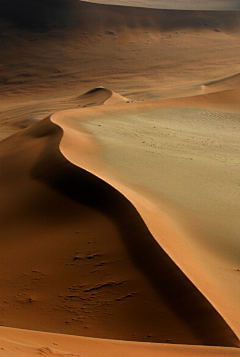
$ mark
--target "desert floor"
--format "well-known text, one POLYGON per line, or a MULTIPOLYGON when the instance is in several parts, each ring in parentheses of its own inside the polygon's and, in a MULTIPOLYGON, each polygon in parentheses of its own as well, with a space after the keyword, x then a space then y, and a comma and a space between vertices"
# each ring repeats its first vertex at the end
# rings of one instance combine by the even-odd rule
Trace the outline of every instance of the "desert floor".
POLYGON ((125 6, 119 1, 112 4, 72 0, 30 1, 1 1, 0 28, 0 231, 0 357, 69 356, 122 356, 240 356, 240 238, 240 161, 239 156, 240 100, 240 14, 238 1, 218 1, 218 7, 213 9, 215 2, 193 2, 203 10, 184 9, 190 4, 185 0, 179 9, 171 2, 172 9, 166 10, 166 1, 159 1, 157 9, 153 0, 132 2, 125 6))

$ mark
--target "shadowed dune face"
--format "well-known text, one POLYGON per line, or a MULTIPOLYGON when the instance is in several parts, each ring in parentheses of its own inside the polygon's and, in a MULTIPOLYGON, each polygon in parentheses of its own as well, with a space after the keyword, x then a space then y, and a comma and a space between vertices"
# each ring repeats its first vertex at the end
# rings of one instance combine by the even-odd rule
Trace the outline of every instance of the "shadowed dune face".
POLYGON ((62 136, 62 131, 47 119, 0 143, 1 160, 1 201, 8 194, 3 216, 5 223, 11 221, 12 215, 17 213, 18 220, 13 227, 3 223, 1 259, 4 263, 2 271, 5 281, 5 291, 1 298, 6 301, 3 311, 4 324, 17 327, 52 331, 118 339, 163 342, 228 346, 237 346, 238 339, 216 311, 159 246, 149 232, 137 211, 128 200, 105 182, 67 161, 60 152, 58 146, 62 136), (17 258, 5 253, 14 250, 16 245, 23 255, 17 258), (26 311, 36 318, 30 321, 22 316, 26 311), (76 241, 76 233, 69 227, 77 227, 79 236, 76 241), (92 223, 93 219, 98 233, 96 238, 92 223), (14 281, 14 286, 8 285, 7 281, 14 281), (42 315, 42 308, 49 313, 42 315), (18 235, 14 235, 14 229, 18 229, 18 235), (35 245, 35 253, 31 249, 31 245, 35 245), (13 178, 17 176, 18 186, 13 178), (147 331, 154 331, 146 336, 147 331))
POLYGON ((103 88, 99 87, 94 89, 93 89, 84 94, 77 97, 72 100, 75 101, 76 101, 81 104, 80 105, 84 107, 85 106, 100 105, 102 104, 111 97, 112 93, 110 90, 103 88))

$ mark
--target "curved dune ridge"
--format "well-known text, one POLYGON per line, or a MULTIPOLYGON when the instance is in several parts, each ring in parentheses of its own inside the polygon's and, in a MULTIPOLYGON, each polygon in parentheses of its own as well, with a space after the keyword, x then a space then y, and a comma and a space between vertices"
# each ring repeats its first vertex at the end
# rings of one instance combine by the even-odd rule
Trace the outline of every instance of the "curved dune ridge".
MULTIPOLYGON (((235 240, 238 219, 235 210, 235 196, 227 194, 223 201, 218 202, 211 191, 206 195, 206 200, 202 198, 203 210, 198 207, 198 194, 199 186, 203 186, 204 190, 200 195, 204 194, 212 179, 223 176, 219 186, 226 180, 224 172, 217 162, 210 160, 208 165, 213 165, 216 172, 206 171, 208 180, 199 172, 194 180, 196 187, 191 181, 184 179, 184 184, 189 186, 183 202, 187 200, 188 194, 195 203, 189 210, 195 209, 199 216, 197 219, 204 225, 206 231, 210 228, 210 234, 200 230, 200 234, 211 244, 200 253, 200 247, 195 245, 190 249, 182 237, 173 229, 166 229, 168 224, 161 217, 161 204, 158 208, 160 212, 146 202, 139 202, 139 198, 126 187, 121 184, 121 178, 128 178, 127 184, 136 189, 140 184, 140 195, 144 192, 142 185, 146 185, 154 190, 154 202, 162 186, 167 188, 165 175, 171 173, 171 156, 182 159, 171 151, 167 155, 169 165, 164 164, 164 152, 161 148, 166 144, 161 132, 153 133, 151 126, 156 130, 156 125, 164 125, 164 107, 189 105, 185 113, 186 119, 178 108, 180 118, 176 111, 170 110, 170 115, 165 124, 169 130, 169 125, 173 125, 173 133, 178 129, 180 142, 174 133, 173 137, 177 148, 181 143, 183 156, 185 151, 189 151, 183 141, 189 142, 188 135, 186 140, 182 139, 180 133, 186 130, 185 125, 189 126, 188 130, 193 133, 193 124, 202 141, 207 126, 207 140, 211 140, 211 135, 215 136, 215 131, 226 133, 223 118, 228 126, 229 133, 235 130, 235 126, 238 122, 238 114, 216 111, 217 112, 205 111, 206 105, 210 108, 220 100, 225 112, 229 107, 238 109, 235 92, 227 91, 220 93, 207 95, 190 98, 160 101, 153 101, 148 104, 144 103, 134 103, 130 106, 120 106, 98 109, 89 109, 84 111, 72 110, 57 113, 52 116, 52 121, 59 125, 65 133, 60 146, 62 153, 72 162, 98 175, 123 193, 137 206, 158 242, 170 255, 205 295, 223 315, 235 332, 239 333, 239 323, 235 316, 239 314, 237 298, 237 276, 233 279, 232 269, 233 263, 238 264, 238 258, 234 263, 234 255, 230 253, 230 264, 225 265, 224 258, 227 251, 231 252, 232 247, 226 248, 224 234, 228 235, 237 253, 240 245, 235 240), (110 170, 106 167, 100 167, 96 162, 89 147, 79 156, 77 131, 81 130, 81 124, 87 129, 90 134, 84 134, 84 143, 89 143, 93 134, 108 145, 99 149, 95 149, 95 155, 103 150, 104 156, 98 155, 98 162, 110 157, 110 170), (227 214, 220 211, 216 215, 211 212, 212 203, 223 205, 227 205, 231 223, 233 227, 229 229, 227 224, 221 228, 222 232, 215 237, 211 232, 212 228, 218 219, 218 215, 227 214), (216 258, 211 246, 217 244, 220 253, 223 243, 225 255, 216 258), (216 276, 208 281, 207 276, 202 274, 202 270, 206 271, 208 265, 207 271, 216 276), (228 276, 223 281, 223 276, 218 270, 224 266, 228 276), (154 152, 163 157, 163 162, 159 156, 160 168, 158 162, 154 161, 155 155, 151 158, 154 152), (147 141, 154 142, 150 157, 147 141), (198 108, 204 107, 204 111, 190 110, 191 106, 198 108), (112 175, 113 167, 118 168, 118 176, 112 175), (157 146, 157 138, 160 134, 161 140, 161 147, 157 146), (154 166, 155 177, 147 171, 154 166), (206 218, 209 214, 213 216, 211 224, 206 218), (229 301, 232 301, 232 309, 229 309, 229 301), (143 143, 141 148, 139 141, 146 139, 143 143), (139 167, 143 166, 139 176, 139 167), (137 167, 137 176, 133 175, 137 167), (149 139, 149 130, 151 130, 151 138, 149 139), (216 288, 209 289, 210 284, 216 288), (146 122, 143 121, 146 114, 146 122), (195 269, 191 268, 195 263, 195 269), (174 121, 177 125, 175 129, 174 121)), ((192 159, 196 160, 192 167, 187 164, 179 167, 180 171, 176 170, 175 175, 181 181, 181 172, 185 171, 187 177, 192 170, 196 171, 196 163, 201 171, 201 155, 208 155, 208 147, 204 140, 200 147, 198 137, 195 144, 198 149, 192 159), (203 154, 202 149, 207 151, 203 154)), ((233 158, 226 156, 226 160, 233 160, 232 171, 238 172, 235 154, 238 144, 238 139, 232 136, 233 158)), ((171 187, 170 192, 174 192, 177 197, 182 184, 177 188, 176 182, 169 177, 170 186, 176 186, 177 190, 171 187)), ((221 146, 228 145, 228 136, 217 144, 221 146)), ((207 242, 199 238, 204 248, 207 242)), ((177 161, 173 160, 174 166, 178 165, 177 161)), ((215 148, 211 147, 212 156, 215 148)), ((190 176, 194 176, 196 172, 192 172, 190 176)), ((190 142, 190 150, 193 143, 190 142)), ((170 130, 168 135, 172 135, 170 130)))
MULTIPOLYGON (((4 293, 1 298, 3 304, 2 317, 4 325, 22 328, 117 339, 222 346, 238 346, 238 339, 230 328, 209 302, 187 278, 157 243, 134 207, 124 196, 100 179, 68 161, 60 151, 59 146, 65 129, 61 121, 61 128, 48 118, 25 129, 0 143, 1 161, 1 198, 6 204, 1 215, 3 220, 1 224, 4 240, 1 252, 2 275, 4 282, 4 293), (18 218, 15 225, 9 225, 13 216, 18 218)), ((78 149, 86 150, 86 138, 81 130, 77 133, 78 149)), ((99 99, 99 90, 95 90, 85 95, 93 99, 92 93, 99 99)), ((87 151, 95 150, 93 144, 87 140, 87 151)), ((72 131, 66 128, 68 135, 72 131)), ((100 90, 107 94, 108 90, 100 90)), ((81 113, 87 109, 80 109, 81 113)))

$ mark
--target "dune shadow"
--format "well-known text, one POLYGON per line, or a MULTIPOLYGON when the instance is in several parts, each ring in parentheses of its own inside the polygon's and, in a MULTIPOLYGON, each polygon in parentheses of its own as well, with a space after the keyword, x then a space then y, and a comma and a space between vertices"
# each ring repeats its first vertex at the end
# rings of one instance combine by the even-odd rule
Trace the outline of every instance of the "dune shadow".
POLYGON ((238 339, 231 329, 209 302, 189 280, 159 245, 149 231, 141 217, 134 207, 122 194, 105 182, 92 174, 69 162, 61 153, 59 149, 59 144, 63 134, 62 130, 49 119, 45 119, 45 125, 39 128, 37 124, 31 127, 28 134, 36 138, 44 136, 48 138, 46 145, 31 172, 31 177, 49 186, 74 201, 100 211, 110 218, 117 228, 131 260, 137 268, 148 280, 157 293, 169 307, 184 323, 188 325, 192 332, 202 345, 227 346, 238 346, 238 339))

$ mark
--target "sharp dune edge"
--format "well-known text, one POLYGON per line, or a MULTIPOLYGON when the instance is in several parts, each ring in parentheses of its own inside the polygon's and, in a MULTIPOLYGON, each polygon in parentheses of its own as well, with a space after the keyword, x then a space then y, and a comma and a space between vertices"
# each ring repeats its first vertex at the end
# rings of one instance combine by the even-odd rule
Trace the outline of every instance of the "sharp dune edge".
POLYGON ((151 5, 145 2, 146 8, 139 8, 60 0, 1 2, 1 36, 0 96, 2 107, 0 114, 0 215, 1 239, 0 262, 1 279, 0 300, 0 356, 130 356, 238 356, 240 331, 239 286, 239 159, 239 67, 237 59, 239 52, 239 13, 235 11, 170 11, 150 9, 151 5))
MULTIPOLYGON (((122 303, 121 312, 124 316, 124 308, 129 309, 129 302, 125 307, 124 300, 133 299, 132 314, 134 322, 137 318, 137 326, 132 325, 131 329, 138 340, 145 339, 163 342, 174 336, 175 343, 226 345, 237 345, 238 340, 223 320, 207 301, 186 278, 161 248, 157 244, 130 203, 109 186, 78 167, 72 165, 61 154, 58 148, 63 133, 48 118, 1 142, 2 155, 7 152, 6 164, 2 163, 4 176, 15 176, 14 171, 18 171, 18 185, 23 188, 21 181, 26 183, 31 200, 30 205, 26 200, 25 194, 8 184, 3 193, 9 198, 13 195, 14 206, 19 200, 21 212, 15 213, 18 218, 21 214, 31 222, 37 219, 40 225, 36 233, 36 220, 33 228, 35 239, 42 237, 43 231, 47 241, 41 239, 41 246, 38 246, 38 257, 34 255, 34 265, 25 253, 23 262, 22 255, 17 263, 14 255, 16 269, 10 281, 19 281, 20 286, 12 291, 13 301, 6 299, 5 318, 17 327, 19 318, 21 327, 34 328, 40 327, 49 330, 74 333, 74 325, 77 321, 77 332, 82 327, 82 335, 87 327, 99 335, 128 339, 125 325, 122 334, 107 329, 107 317, 101 327, 102 314, 106 304, 108 313, 112 309, 115 313, 110 313, 111 320, 116 313, 114 304, 122 303), (114 244, 114 252, 103 252, 103 242, 109 246, 110 242, 107 237, 94 237, 92 241, 88 231, 87 238, 87 249, 68 254, 64 245, 64 236, 68 235, 68 244, 70 244, 69 225, 74 227, 74 221, 79 222, 79 216, 84 215, 86 225, 86 209, 82 210, 81 205, 102 211, 113 223, 116 227, 115 239, 120 240, 114 244), (61 193, 65 199, 58 198, 60 205, 70 213, 70 219, 66 213, 60 234, 51 228, 59 219, 60 209, 55 212, 51 210, 50 201, 56 207, 56 197, 61 193), (154 306, 160 313, 155 322, 152 315, 149 326, 145 316, 142 327, 134 312, 145 310, 146 316, 153 314, 148 303, 157 292, 159 302, 154 301, 154 306), (37 310, 48 310, 51 317, 50 322, 44 313, 38 313, 38 320, 24 322, 25 309, 29 310, 33 304, 38 305, 37 310), (88 265, 80 283, 69 286, 74 268, 83 269, 87 261, 94 263, 88 265), (99 284, 95 277, 90 285, 89 273, 98 273, 102 270, 97 268, 108 264, 109 268, 102 271, 104 280, 99 284), (147 285, 145 280, 145 296, 139 291, 145 277, 150 283, 150 294, 146 296, 147 285), (50 236, 55 241, 55 233, 58 237, 58 245, 51 253, 47 247, 51 247, 50 236), (148 330, 154 331, 158 323, 163 327, 162 336, 155 332, 146 335, 148 330), (124 244, 128 254, 124 257, 122 249, 117 255, 116 248, 120 244, 124 244), (48 303, 58 294, 58 303, 51 308, 48 303), (44 291, 50 283, 52 287, 50 296, 44 296, 44 291), (139 273, 133 272, 130 287, 128 281, 134 266, 139 273), (181 332, 172 335, 172 329, 176 329, 179 323, 181 332), (46 229, 43 225, 49 210, 50 215, 46 229), (65 265, 58 282, 57 277, 62 264, 65 265), (24 169, 20 170, 21 158, 25 160, 24 169), (120 260, 120 266, 115 272, 113 267, 120 260), (55 266, 53 285, 51 270, 55 266), (72 219, 73 208, 78 217, 72 219), (34 285, 39 280, 41 285, 36 289, 34 285), (43 195, 43 188, 45 198, 39 201, 39 195, 43 195), (15 162, 15 167, 9 167, 8 163, 15 162), (123 271, 129 265, 125 278, 123 271), (30 273, 28 266, 35 267, 30 273), (71 200, 76 201, 72 209, 71 200), (50 255, 46 260, 46 249, 50 255), (121 218, 118 223, 118 216, 121 211, 121 218), (51 190, 46 194, 46 186, 51 190), (54 293, 54 283, 58 291, 54 293), (101 294, 91 293, 99 290, 101 294), (93 244, 94 249, 87 250, 93 244), (43 267, 41 260, 45 256, 43 267), (110 268, 112 277, 108 277, 110 268), (23 270, 25 260, 27 267, 23 270), (119 296, 111 298, 118 292, 119 296), (95 318, 98 328, 94 326, 95 318), (97 239, 100 244, 97 250, 97 239), (165 319, 161 316, 164 310, 165 319), (59 295, 61 285, 63 290, 59 295), (46 185, 45 189, 40 184, 46 185), (42 220, 38 219, 43 215, 42 220)), ((77 151, 82 150, 82 159, 86 150, 88 155, 95 151, 94 144, 83 134, 72 127, 68 118, 72 111, 65 111, 53 116, 55 122, 64 127, 61 115, 68 119, 66 130, 71 142, 79 142, 80 146, 74 145, 77 151)), ((81 96, 84 106, 89 95, 89 104, 94 99, 95 103, 102 102, 102 96, 107 93, 107 101, 111 92, 101 88, 81 96), (91 94, 95 92, 95 100, 91 94)), ((21 250, 31 243, 24 238, 32 229, 22 221, 21 234, 22 238, 16 248, 21 250)), ((73 240, 83 239, 81 231, 73 231, 73 240)), ((4 257, 4 264, 12 266, 10 255, 8 263, 4 257)), ((10 243, 5 249, 12 249, 16 242, 10 243)), ((80 114, 89 109, 77 109, 80 114)), ((110 228, 111 242, 114 235, 110 228)), ((12 215, 13 207, 8 208, 12 215)), ((105 235, 108 228, 105 222, 105 235)), ((7 256, 3 249, 2 255, 7 256)), ((129 317, 125 317, 130 324, 129 317)), ((83 248, 83 242, 79 245, 83 248)))

